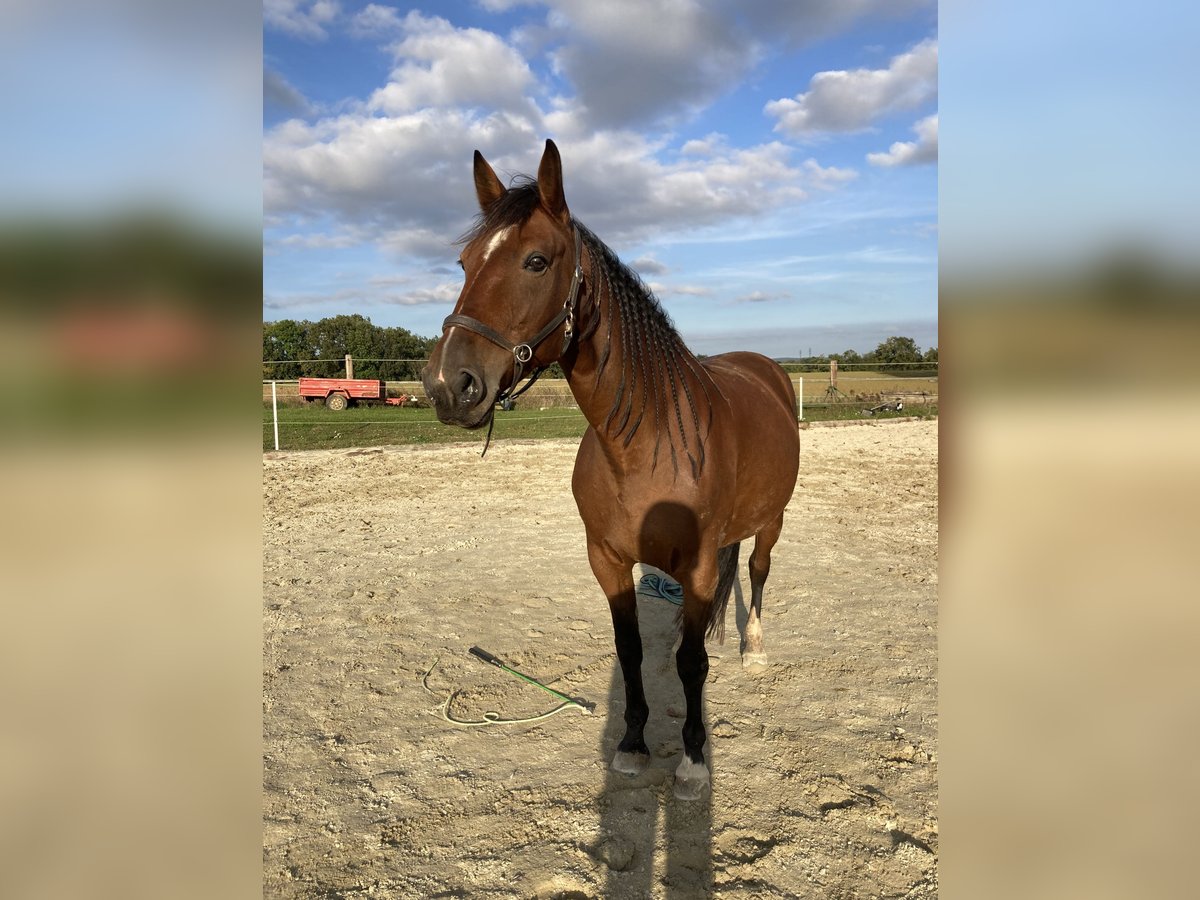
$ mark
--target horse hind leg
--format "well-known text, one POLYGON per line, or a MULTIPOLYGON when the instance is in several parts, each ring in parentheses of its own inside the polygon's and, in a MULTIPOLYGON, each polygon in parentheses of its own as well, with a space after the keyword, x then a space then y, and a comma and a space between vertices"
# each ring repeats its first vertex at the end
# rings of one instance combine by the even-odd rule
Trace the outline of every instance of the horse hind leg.
POLYGON ((771 561, 770 554, 780 535, 782 528, 782 514, 777 519, 757 533, 754 548, 749 560, 749 569, 751 584, 751 596, 742 649, 742 663, 744 667, 764 666, 768 660, 764 647, 761 622, 763 589, 770 570, 771 561))

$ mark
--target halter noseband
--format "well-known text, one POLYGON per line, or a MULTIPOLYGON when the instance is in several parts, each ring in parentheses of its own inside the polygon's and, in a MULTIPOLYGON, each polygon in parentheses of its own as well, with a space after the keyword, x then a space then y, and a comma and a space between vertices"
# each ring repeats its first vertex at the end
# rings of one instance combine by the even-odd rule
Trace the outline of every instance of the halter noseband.
POLYGON ((517 397, 531 387, 548 365, 539 365, 533 371, 528 381, 518 389, 516 388, 524 374, 525 366, 533 360, 535 349, 561 325, 566 322, 560 358, 566 352, 574 336, 575 316, 578 294, 583 278, 581 263, 582 240, 578 228, 573 228, 575 241, 575 264, 570 287, 561 312, 554 317, 530 340, 519 343, 513 343, 491 327, 474 318, 459 314, 450 315, 443 321, 443 332, 455 325, 474 332, 511 353, 514 361, 514 376, 510 386, 498 394, 494 402, 500 402, 517 397))

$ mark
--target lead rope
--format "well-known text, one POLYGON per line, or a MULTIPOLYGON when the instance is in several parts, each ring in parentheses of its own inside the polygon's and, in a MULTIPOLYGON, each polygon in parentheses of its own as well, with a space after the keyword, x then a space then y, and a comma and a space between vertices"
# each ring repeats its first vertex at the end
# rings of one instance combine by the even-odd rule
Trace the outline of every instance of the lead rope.
POLYGON ((495 422, 495 415, 494 410, 489 420, 489 425, 485 441, 485 445, 481 453, 481 459, 484 458, 489 447, 492 434, 495 422))
MULTIPOLYGON (((451 714, 451 704, 462 690, 454 690, 447 696, 438 709, 441 717, 447 723, 461 727, 476 727, 494 725, 525 724, 545 720, 568 709, 575 708, 586 714, 591 714, 593 710, 578 700, 566 700, 558 706, 542 714, 529 717, 508 719, 501 718, 497 712, 491 710, 483 711, 481 720, 473 721, 455 718, 451 714)), ((429 686, 428 679, 440 661, 439 655, 422 677, 422 686, 429 693, 435 696, 441 696, 429 686)))
MULTIPOLYGON (((522 394, 532 386, 544 371, 546 367, 538 367, 526 383, 517 391, 505 393, 498 397, 496 402, 499 403, 506 399, 514 399, 522 394)), ((489 426, 481 458, 485 456, 489 446, 495 422, 495 415, 494 410, 489 421, 489 426)), ((520 376, 519 362, 514 365, 514 385, 520 376)), ((570 321, 569 320, 568 332, 570 329, 570 321)))

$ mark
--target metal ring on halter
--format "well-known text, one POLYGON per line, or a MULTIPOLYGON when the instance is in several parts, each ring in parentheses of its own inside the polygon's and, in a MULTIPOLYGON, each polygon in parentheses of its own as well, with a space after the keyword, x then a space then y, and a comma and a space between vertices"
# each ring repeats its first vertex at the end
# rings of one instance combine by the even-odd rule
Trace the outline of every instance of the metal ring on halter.
POLYGON ((516 361, 522 364, 528 363, 533 358, 533 349, 527 344, 520 344, 513 348, 513 354, 516 361))
MULTIPOLYGON (((573 298, 569 298, 564 304, 564 309, 566 313, 564 337, 564 352, 574 333, 575 319, 573 298)), ((581 271, 577 265, 576 270, 580 277, 582 276, 581 271)))

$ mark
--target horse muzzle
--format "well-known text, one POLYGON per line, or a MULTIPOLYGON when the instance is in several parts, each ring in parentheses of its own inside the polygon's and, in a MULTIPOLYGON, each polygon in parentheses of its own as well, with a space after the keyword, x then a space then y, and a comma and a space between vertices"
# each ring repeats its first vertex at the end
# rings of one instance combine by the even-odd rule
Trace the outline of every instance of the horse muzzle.
POLYGON ((422 381, 427 396, 434 409, 439 420, 444 424, 473 429, 486 424, 494 402, 495 390, 489 387, 481 374, 469 368, 461 368, 455 376, 444 379, 436 378, 428 368, 423 374, 422 381))

